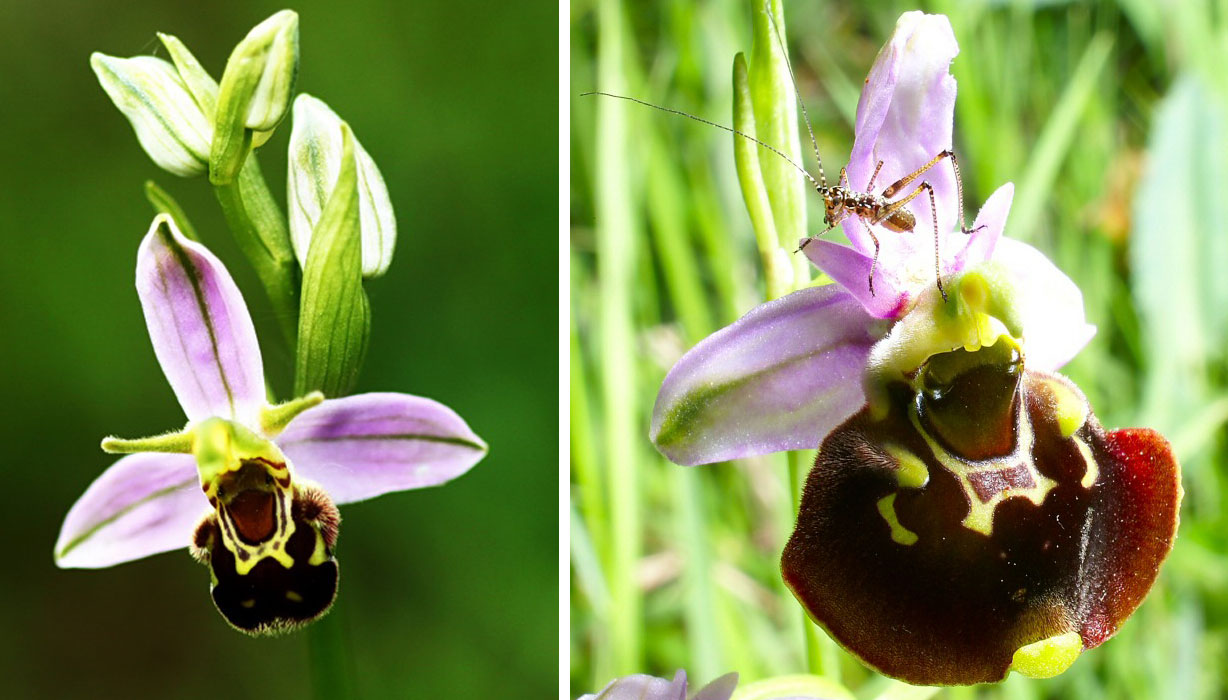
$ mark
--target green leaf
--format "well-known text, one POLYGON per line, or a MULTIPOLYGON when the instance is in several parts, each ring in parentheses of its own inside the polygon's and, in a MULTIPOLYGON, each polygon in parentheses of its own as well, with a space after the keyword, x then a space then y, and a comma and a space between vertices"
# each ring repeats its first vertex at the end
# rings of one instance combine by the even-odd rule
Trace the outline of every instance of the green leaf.
MULTIPOLYGON (((739 183, 756 238, 756 242, 764 269, 768 298, 773 299, 787 294, 792 275, 786 267, 782 270, 777 260, 780 245, 767 188, 759 158, 760 146, 746 138, 734 135, 734 157, 739 183)), ((752 138, 757 138, 756 122, 748 76, 748 72, 744 53, 735 54, 733 70, 733 120, 735 130, 752 138)))
POLYGON ((1140 315, 1141 338, 1148 369, 1143 394, 1147 422, 1172 432, 1186 426, 1209 396, 1207 358, 1222 350, 1228 338, 1228 324, 1221 305, 1228 296, 1228 278, 1221 269, 1228 256, 1228 226, 1222 214, 1222 195, 1228 185, 1228 168, 1224 167, 1226 111, 1200 77, 1189 73, 1178 78, 1158 108, 1148 143, 1147 164, 1134 203, 1130 253, 1132 287, 1140 315))
POLYGON ((331 397, 344 395, 353 387, 366 354, 370 326, 368 302, 362 284, 361 237, 354 140, 348 125, 343 124, 343 151, 341 168, 336 185, 313 232, 304 268, 299 323, 299 336, 295 377, 295 395, 301 396, 312 390, 318 390, 331 397))

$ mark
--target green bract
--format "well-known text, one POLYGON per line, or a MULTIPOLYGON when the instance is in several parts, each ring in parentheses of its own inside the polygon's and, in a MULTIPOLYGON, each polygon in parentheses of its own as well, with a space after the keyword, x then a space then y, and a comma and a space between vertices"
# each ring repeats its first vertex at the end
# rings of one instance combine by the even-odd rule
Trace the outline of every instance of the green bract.
POLYGON ((354 142, 348 126, 341 125, 343 146, 340 171, 334 188, 315 228, 304 265, 295 381, 296 395, 317 389, 329 396, 341 396, 352 388, 366 353, 370 324, 368 303, 362 283, 360 217, 354 142))
MULTIPOLYGON (((306 265, 314 230, 336 185, 342 165, 343 140, 342 131, 343 121, 322 101, 305 93, 295 99, 293 111, 294 122, 289 145, 287 188, 291 240, 300 264, 306 265)), ((377 165, 355 137, 353 143, 358 189, 362 255, 362 272, 365 277, 378 277, 385 273, 390 263, 396 239, 396 222, 387 188, 377 165)))

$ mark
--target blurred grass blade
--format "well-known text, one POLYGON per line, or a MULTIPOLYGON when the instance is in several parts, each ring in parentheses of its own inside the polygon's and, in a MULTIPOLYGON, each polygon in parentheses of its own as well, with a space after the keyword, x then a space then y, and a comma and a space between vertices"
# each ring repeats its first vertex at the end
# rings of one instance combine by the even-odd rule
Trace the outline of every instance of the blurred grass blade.
MULTIPOLYGON (((599 622, 608 625, 611 641, 611 659, 597 662, 616 676, 642 672, 643 644, 642 596, 635 575, 642 548, 641 493, 637 446, 644 444, 644 427, 637 422, 637 381, 631 300, 640 231, 634 226, 638 208, 628 185, 629 144, 626 107, 620 100, 600 100, 596 108, 598 138, 594 211, 596 220, 597 276, 599 283, 599 369, 602 388, 607 487, 610 509, 610 560, 609 576, 612 614, 599 622)), ((610 92, 625 94, 624 67, 624 22, 622 6, 617 0, 598 0, 597 7, 598 20, 597 83, 610 92)))
POLYGON ((1009 234, 1025 240, 1035 240, 1040 217, 1044 206, 1053 200, 1053 191, 1057 186, 1057 177, 1062 164, 1071 152, 1080 119, 1092 96, 1108 59, 1113 42, 1112 35, 1103 30, 1090 41, 1038 138, 1032 156, 1022 177, 1012 207, 1009 234))
POLYGON ((1223 111, 1196 76, 1188 74, 1178 79, 1159 107, 1149 141, 1147 167, 1134 202, 1134 220, 1130 253, 1134 294, 1142 321, 1141 329, 1148 370, 1143 399, 1148 421, 1170 430, 1180 427, 1205 394, 1203 359, 1210 346, 1223 347, 1225 320, 1221 305, 1228 296, 1222 267, 1227 257, 1228 226, 1222 212, 1221 198, 1228 187, 1224 164, 1223 111))

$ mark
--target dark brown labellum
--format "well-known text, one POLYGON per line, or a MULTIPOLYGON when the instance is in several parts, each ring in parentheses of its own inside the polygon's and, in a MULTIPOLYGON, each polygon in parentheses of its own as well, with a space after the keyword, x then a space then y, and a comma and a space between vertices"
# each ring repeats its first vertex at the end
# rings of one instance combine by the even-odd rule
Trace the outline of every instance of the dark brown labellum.
POLYGON ((1023 370, 1017 356, 1002 347, 978 359, 975 352, 934 357, 911 383, 889 386, 890 414, 877 422, 864 409, 826 437, 807 481, 797 525, 781 560, 784 579, 814 620, 857 657, 883 673, 919 685, 945 685, 1000 681, 1012 668, 1030 675, 1059 673, 1083 649, 1095 647, 1114 633, 1147 594, 1175 537, 1181 491, 1178 466, 1164 437, 1148 429, 1104 431, 1073 384, 1058 375, 1023 370), (1058 640, 1066 651, 1052 673, 1036 667, 1045 640, 1058 640))
POLYGON ((210 568, 213 580, 211 593, 218 610, 233 627, 251 634, 275 634, 291 630, 318 618, 328 611, 336 597, 340 570, 332 551, 336 539, 339 517, 336 507, 322 490, 295 484, 289 511, 292 528, 283 528, 277 521, 276 498, 270 492, 257 490, 245 491, 232 497, 224 514, 210 513, 197 528, 193 544, 193 554, 210 568), (287 529, 291 534, 276 548, 261 547, 260 533, 271 540, 287 529), (232 525, 241 543, 233 550, 225 545, 224 538, 232 525))

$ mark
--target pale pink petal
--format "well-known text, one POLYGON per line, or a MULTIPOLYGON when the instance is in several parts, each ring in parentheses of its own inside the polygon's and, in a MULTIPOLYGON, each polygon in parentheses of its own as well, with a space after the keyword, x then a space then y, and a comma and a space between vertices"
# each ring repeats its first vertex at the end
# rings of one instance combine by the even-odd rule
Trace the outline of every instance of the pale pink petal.
POLYGON ((136 283, 151 339, 159 363, 190 422, 213 416, 235 419, 247 425, 257 425, 259 410, 265 403, 265 387, 261 356, 251 318, 239 290, 221 262, 203 246, 181 235, 168 215, 157 216, 138 252, 136 283))
POLYGON ((909 295, 902 291, 893 270, 875 270, 873 294, 869 287, 869 277, 873 259, 860 253, 855 249, 828 241, 816 240, 809 244, 804 251, 810 261, 830 276, 861 302, 867 313, 874 317, 887 319, 896 318, 906 312, 910 301, 909 295))
POLYGON ((55 546, 56 564, 63 568, 101 568, 188 546, 195 526, 210 507, 200 487, 195 462, 190 454, 141 453, 122 457, 94 481, 67 513, 55 546))
MULTIPOLYGON (((866 81, 858 108, 855 139, 848 166, 848 184, 851 189, 879 194, 898 179, 918 169, 945 150, 953 148, 952 131, 956 86, 948 68, 959 49, 946 16, 909 12, 900 17, 893 36, 881 50, 866 81), (880 159, 883 164, 871 187, 870 179, 880 159)), ((953 166, 948 158, 939 162, 891 197, 894 201, 915 191, 924 182, 928 182, 934 190, 934 205, 925 191, 906 205, 916 219, 913 232, 899 233, 877 224, 874 231, 881 244, 877 269, 897 272, 897 278, 910 286, 903 290, 914 296, 924 288, 922 268, 932 271, 936 212, 941 252, 945 263, 966 241, 958 241, 958 207, 953 166)), ((861 222, 850 216, 842 225, 849 240, 863 255, 872 256, 875 249, 861 222)), ((951 271, 948 263, 943 265, 944 271, 951 271)))
POLYGON ((685 672, 679 669, 672 681, 642 674, 637 674, 614 679, 600 693, 581 696, 578 700, 686 700, 687 680, 685 672))
POLYGON ((440 485, 465 473, 486 454, 487 446, 453 410, 431 399, 396 393, 369 393, 326 401, 296 417, 276 440, 299 474, 320 484, 338 504, 358 501, 395 491, 440 485))
POLYGON ((964 246, 955 252, 953 262, 948 272, 960 271, 973 264, 991 259, 996 245, 1002 235, 1013 199, 1013 183, 1006 183, 998 188, 986 201, 980 210, 971 228, 975 232, 966 236, 964 246))
POLYGON ((817 447, 825 434, 864 404, 861 377, 871 345, 884 335, 888 323, 869 317, 855 298, 835 284, 822 287, 808 288, 757 307, 736 322, 701 341, 675 364, 665 379, 655 405, 650 436, 660 452, 679 465, 703 464, 784 450, 817 447))

